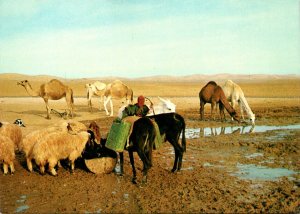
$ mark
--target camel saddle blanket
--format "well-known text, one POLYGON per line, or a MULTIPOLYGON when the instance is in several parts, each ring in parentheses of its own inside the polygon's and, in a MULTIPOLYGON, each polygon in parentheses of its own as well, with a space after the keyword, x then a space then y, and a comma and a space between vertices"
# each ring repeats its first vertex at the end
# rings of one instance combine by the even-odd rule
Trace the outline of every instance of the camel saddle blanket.
POLYGON ((133 116, 129 116, 125 118, 120 122, 113 122, 113 123, 108 134, 108 135, 105 147, 106 146, 108 148, 113 150, 117 152, 123 152, 126 144, 132 131, 133 123, 141 117, 133 116))

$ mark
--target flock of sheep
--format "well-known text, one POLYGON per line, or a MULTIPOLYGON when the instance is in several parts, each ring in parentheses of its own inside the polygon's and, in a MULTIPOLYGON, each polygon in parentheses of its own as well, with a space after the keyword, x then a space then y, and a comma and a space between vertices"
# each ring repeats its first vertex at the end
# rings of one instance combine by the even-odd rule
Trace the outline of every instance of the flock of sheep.
POLYGON ((23 138, 21 128, 16 124, 6 123, 0 122, 0 161, 3 162, 3 170, 6 175, 9 171, 13 174, 15 170, 14 165, 15 155, 15 151, 20 151, 25 155, 28 171, 33 172, 32 160, 34 159, 37 165, 39 166, 41 175, 45 173, 45 165, 48 164, 49 172, 53 175, 57 175, 56 171, 54 167, 59 164, 59 160, 66 159, 70 161, 72 172, 74 169, 74 161, 79 157, 80 157, 86 145, 90 139, 90 133, 85 125, 82 123, 74 121, 63 121, 50 127, 34 131, 30 133, 23 138))

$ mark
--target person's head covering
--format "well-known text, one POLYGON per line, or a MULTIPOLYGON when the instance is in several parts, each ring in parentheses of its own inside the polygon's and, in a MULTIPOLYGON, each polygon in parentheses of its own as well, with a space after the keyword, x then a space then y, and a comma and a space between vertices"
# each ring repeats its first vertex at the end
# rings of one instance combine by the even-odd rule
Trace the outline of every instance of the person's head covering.
POLYGON ((138 97, 137 103, 139 107, 143 107, 143 106, 145 102, 145 97, 141 95, 138 97))

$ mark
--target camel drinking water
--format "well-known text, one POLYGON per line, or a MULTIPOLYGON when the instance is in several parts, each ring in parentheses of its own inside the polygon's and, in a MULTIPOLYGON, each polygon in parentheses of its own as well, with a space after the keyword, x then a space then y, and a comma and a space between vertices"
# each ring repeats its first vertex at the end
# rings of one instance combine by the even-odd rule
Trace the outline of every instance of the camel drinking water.
POLYGON ((106 106, 109 101, 110 103, 110 107, 111 111, 110 116, 113 116, 113 104, 112 99, 119 99, 126 98, 127 104, 132 103, 133 99, 133 92, 131 88, 130 88, 119 80, 115 80, 115 81, 107 85, 106 89, 104 93, 104 106, 106 113, 106 115, 109 115, 109 113, 106 106))
POLYGON ((31 85, 28 80, 24 80, 20 82, 17 83, 17 85, 20 85, 24 87, 29 95, 32 96, 37 96, 42 97, 46 105, 47 115, 47 119, 50 119, 50 112, 51 110, 48 104, 48 100, 58 100, 64 97, 66 98, 67 105, 69 110, 69 112, 67 112, 67 116, 71 115, 72 118, 73 116, 73 105, 74 101, 73 96, 73 92, 71 88, 63 84, 63 83, 56 79, 53 79, 48 82, 41 85, 39 89, 40 90, 33 90, 31 85))
POLYGON ((100 103, 99 110, 101 110, 101 102, 103 102, 104 92, 105 94, 106 84, 104 83, 99 81, 95 81, 95 82, 91 84, 91 83, 86 84, 87 93, 88 105, 89 109, 90 107, 90 111, 92 111, 92 97, 93 95, 101 97, 100 98, 100 103))
POLYGON ((210 81, 203 87, 199 93, 200 105, 200 112, 201 120, 203 120, 204 116, 204 105, 207 103, 211 103, 211 116, 214 120, 215 119, 214 115, 214 111, 218 111, 216 107, 218 103, 219 104, 221 119, 221 120, 225 119, 224 108, 225 106, 225 108, 228 112, 235 120, 239 121, 239 117, 236 113, 236 112, 232 107, 227 100, 223 91, 222 88, 213 81, 210 81))
POLYGON ((244 121, 244 110, 246 113, 250 120, 253 125, 255 124, 255 113, 254 115, 248 103, 240 86, 228 79, 222 87, 223 90, 226 97, 228 101, 230 101, 233 108, 235 108, 237 102, 240 108, 241 114, 241 115, 244 121))

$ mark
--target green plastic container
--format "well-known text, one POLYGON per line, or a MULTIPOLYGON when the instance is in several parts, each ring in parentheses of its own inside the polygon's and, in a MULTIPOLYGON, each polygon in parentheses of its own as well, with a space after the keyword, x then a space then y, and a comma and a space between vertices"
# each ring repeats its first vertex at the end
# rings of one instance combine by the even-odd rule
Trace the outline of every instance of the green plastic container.
POLYGON ((128 138, 129 132, 131 127, 131 123, 125 122, 121 121, 123 122, 113 122, 113 123, 109 132, 108 135, 106 143, 106 147, 113 150, 117 152, 123 152, 124 148, 128 138))

